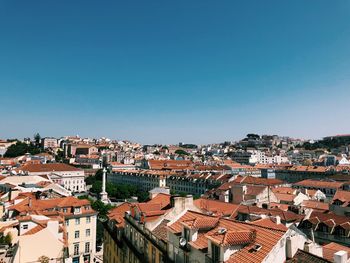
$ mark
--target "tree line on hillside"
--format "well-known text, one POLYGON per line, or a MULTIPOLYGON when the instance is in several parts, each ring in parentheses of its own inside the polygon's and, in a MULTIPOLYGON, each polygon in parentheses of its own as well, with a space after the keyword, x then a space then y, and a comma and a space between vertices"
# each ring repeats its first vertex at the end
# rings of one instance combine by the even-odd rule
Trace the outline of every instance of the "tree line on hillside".
POLYGON ((29 143, 22 142, 15 139, 10 141, 18 141, 10 146, 9 146, 4 155, 4 157, 7 157, 12 158, 24 155, 27 153, 34 155, 42 152, 41 146, 40 145, 41 137, 39 133, 34 134, 34 141, 29 143))
POLYGON ((299 148, 303 148, 306 150, 326 149, 328 149, 329 150, 343 146, 348 146, 350 143, 350 138, 345 136, 343 137, 337 137, 328 139, 324 139, 313 143, 307 142, 306 142, 301 145, 297 146, 299 148))

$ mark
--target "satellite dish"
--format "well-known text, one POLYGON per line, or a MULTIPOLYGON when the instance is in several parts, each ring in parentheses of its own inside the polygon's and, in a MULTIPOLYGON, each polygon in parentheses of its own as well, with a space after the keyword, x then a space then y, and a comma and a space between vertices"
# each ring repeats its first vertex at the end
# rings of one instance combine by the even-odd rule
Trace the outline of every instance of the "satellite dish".
POLYGON ((179 241, 179 245, 182 247, 185 247, 187 243, 187 240, 185 238, 181 237, 179 241))
POLYGON ((224 234, 226 232, 226 228, 225 228, 221 227, 223 228, 218 228, 218 233, 220 234, 224 234))

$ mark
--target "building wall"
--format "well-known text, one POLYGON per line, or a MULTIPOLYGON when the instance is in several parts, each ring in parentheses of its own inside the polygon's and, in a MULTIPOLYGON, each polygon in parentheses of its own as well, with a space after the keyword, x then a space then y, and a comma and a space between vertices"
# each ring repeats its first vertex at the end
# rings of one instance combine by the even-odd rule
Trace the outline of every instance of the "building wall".
POLYGON ((125 254, 124 250, 123 252, 121 247, 119 247, 117 243, 106 229, 104 229, 104 234, 103 253, 103 262, 106 263, 122 263, 127 262, 125 258, 125 254))
POLYGON ((91 215, 89 224, 87 220, 88 215, 78 215, 72 218, 66 218, 65 222, 68 235, 68 244, 69 254, 71 257, 75 257, 74 252, 74 244, 79 244, 79 250, 80 262, 83 263, 83 255, 90 254, 91 260, 95 253, 96 243, 96 233, 97 215, 91 215), (85 254, 85 245, 88 241, 90 245, 90 252, 85 254), (75 232, 79 230, 79 238, 75 238, 75 232), (86 229, 90 229, 90 234, 88 237, 86 234, 86 229), (80 224, 76 224, 76 220, 78 217, 80 220, 80 224))

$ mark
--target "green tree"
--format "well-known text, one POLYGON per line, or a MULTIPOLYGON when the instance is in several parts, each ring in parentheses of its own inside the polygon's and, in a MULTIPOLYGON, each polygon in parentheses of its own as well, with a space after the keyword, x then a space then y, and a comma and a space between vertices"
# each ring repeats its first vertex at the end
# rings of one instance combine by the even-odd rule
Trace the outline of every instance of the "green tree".
POLYGON ((96 171, 95 176, 96 180, 102 181, 103 171, 103 169, 100 169, 96 171))
POLYGON ((102 181, 95 181, 92 185, 92 186, 90 190, 92 192, 96 194, 99 194, 101 192, 102 188, 102 181))
POLYGON ((36 147, 32 144, 27 145, 26 143, 21 142, 17 142, 17 143, 12 145, 9 147, 4 155, 4 157, 9 157, 11 158, 16 157, 29 153, 33 155, 40 153, 41 151, 40 149, 36 147))
POLYGON ((248 133, 246 137, 249 138, 258 139, 261 137, 257 134, 250 133, 249 135, 248 133))
POLYGON ((4 244, 9 245, 12 243, 12 237, 10 233, 9 233, 5 236, 1 236, 0 239, 0 244, 4 244))
POLYGON ((182 155, 189 155, 187 152, 181 149, 179 149, 175 151, 175 154, 182 155))
POLYGON ((93 185, 96 181, 96 177, 94 176, 89 176, 85 178, 85 181, 86 185, 93 185))
POLYGON ((40 145, 40 143, 41 137, 39 133, 35 133, 37 134, 34 134, 34 138, 35 144, 38 148, 40 145))
POLYGON ((64 151, 62 150, 58 150, 55 156, 56 163, 57 162, 63 162, 64 158, 64 151))

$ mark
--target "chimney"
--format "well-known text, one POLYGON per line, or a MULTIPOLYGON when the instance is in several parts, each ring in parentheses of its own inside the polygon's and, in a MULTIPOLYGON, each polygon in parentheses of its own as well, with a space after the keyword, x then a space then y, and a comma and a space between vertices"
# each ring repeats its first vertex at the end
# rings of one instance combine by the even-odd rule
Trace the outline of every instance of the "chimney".
POLYGON ((323 247, 314 242, 306 242, 304 245, 304 249, 305 251, 317 256, 322 257, 323 257, 323 247))
POLYGON ((275 222, 277 225, 281 224, 281 220, 280 216, 276 216, 275 218, 275 222))
POLYGON ((173 207, 175 211, 175 213, 180 213, 186 209, 186 208, 190 208, 193 207, 193 196, 191 195, 187 195, 186 197, 182 197, 175 195, 173 196, 171 196, 171 207, 173 207))
POLYGON ((348 255, 346 251, 339 251, 335 253, 334 252, 334 256, 333 259, 335 263, 346 263, 348 258, 348 255))
POLYGON ((185 200, 185 208, 189 208, 193 207, 193 196, 191 195, 186 195, 185 200))

